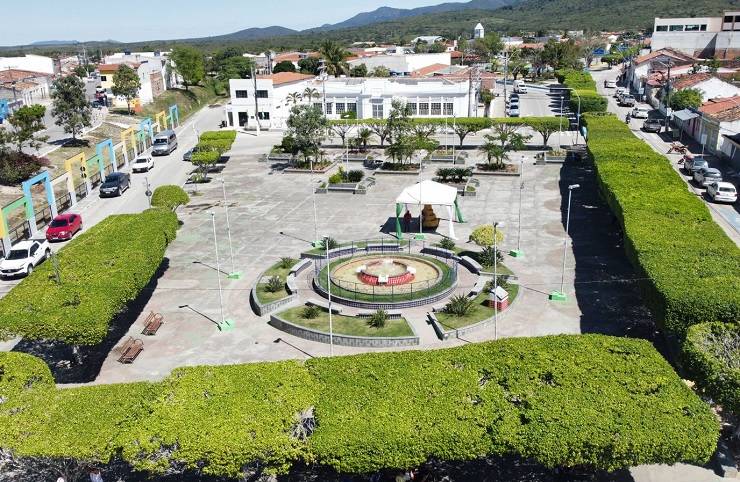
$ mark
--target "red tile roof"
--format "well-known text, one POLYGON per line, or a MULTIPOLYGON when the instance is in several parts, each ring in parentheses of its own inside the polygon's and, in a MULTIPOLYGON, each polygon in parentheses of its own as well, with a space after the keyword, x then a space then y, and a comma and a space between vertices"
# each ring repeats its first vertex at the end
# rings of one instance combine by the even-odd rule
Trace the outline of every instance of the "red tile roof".
POLYGON ((274 87, 275 86, 315 78, 314 74, 312 75, 290 72, 281 72, 270 75, 262 76, 258 76, 258 78, 263 79, 272 79, 274 87))
POLYGON ((134 69, 138 69, 141 64, 132 62, 123 62, 119 64, 99 64, 97 68, 99 72, 106 72, 106 73, 119 71, 118 70, 121 65, 126 65, 134 69))
POLYGON ((712 74, 708 73, 697 73, 678 77, 673 83, 673 88, 678 90, 691 87, 709 79, 712 78, 712 74))
POLYGON ((422 68, 412 72, 411 75, 413 77, 425 77, 429 75, 444 69, 448 68, 449 66, 445 64, 437 63, 438 64, 433 64, 422 68))
POLYGON ((6 82, 19 81, 25 79, 31 78, 46 77, 52 77, 52 75, 50 74, 43 73, 25 70, 13 69, 8 69, 0 71, 0 82, 6 82))
POLYGON ((740 96, 736 96, 729 98, 719 98, 713 99, 703 104, 699 109, 703 113, 712 118, 720 122, 730 122, 740 120, 740 96))
POLYGON ((691 57, 682 53, 669 48, 664 48, 638 57, 634 60, 636 64, 641 64, 645 62, 664 55, 686 63, 690 63, 695 60, 691 57))

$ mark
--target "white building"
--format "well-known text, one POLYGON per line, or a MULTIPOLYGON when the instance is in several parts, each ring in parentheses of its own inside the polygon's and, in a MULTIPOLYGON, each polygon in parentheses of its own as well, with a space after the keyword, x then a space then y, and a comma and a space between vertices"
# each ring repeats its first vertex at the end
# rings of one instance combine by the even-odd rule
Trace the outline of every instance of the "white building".
POLYGON ((255 93, 255 81, 251 79, 230 79, 231 102, 226 106, 226 120, 229 126, 253 128, 259 119, 260 128, 284 128, 295 99, 301 104, 311 103, 322 110, 325 98, 326 114, 329 119, 339 119, 345 112, 354 112, 359 119, 385 118, 389 115, 393 98, 404 98, 414 117, 437 117, 468 116, 469 102, 469 80, 389 78, 329 78, 325 83, 312 76, 294 73, 279 73, 257 79, 255 93), (303 95, 306 89, 312 89, 318 95, 308 99, 303 95), (297 94, 305 98, 294 99, 291 94, 297 94))
POLYGON ((734 59, 740 55, 740 11, 726 11, 722 17, 655 18, 651 44, 652 50, 659 50, 668 47, 696 58, 707 58, 734 59))
POLYGON ((410 73, 432 65, 438 64, 451 65, 451 52, 414 54, 404 53, 403 50, 399 53, 395 53, 391 55, 383 55, 369 56, 351 60, 347 63, 352 67, 364 64, 370 72, 377 67, 385 67, 389 69, 393 75, 404 76, 410 75, 410 73))
POLYGON ((474 29, 474 33, 473 37, 476 39, 481 39, 485 38, 485 30, 482 24, 478 23, 475 27, 474 29))
MULTIPOLYGON (((123 63, 131 65, 144 65, 145 67, 140 70, 140 74, 152 74, 158 72, 165 81, 165 88, 173 88, 176 83, 175 79, 168 80, 167 64, 168 66, 170 52, 130 52, 121 52, 106 56, 103 63, 110 65, 119 65, 123 63)), ((143 82, 148 82, 148 79, 142 79, 143 82)))
POLYGON ((0 70, 9 70, 11 69, 29 71, 52 75, 59 73, 52 58, 36 55, 26 55, 23 57, 0 57, 0 70))

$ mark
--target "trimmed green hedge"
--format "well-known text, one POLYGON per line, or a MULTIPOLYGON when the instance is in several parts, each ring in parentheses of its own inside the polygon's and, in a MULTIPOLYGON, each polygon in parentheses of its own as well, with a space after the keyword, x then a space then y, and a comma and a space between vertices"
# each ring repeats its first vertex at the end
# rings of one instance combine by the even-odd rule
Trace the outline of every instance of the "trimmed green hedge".
POLYGON ((58 340, 77 345, 93 345, 102 341, 107 335, 110 322, 149 282, 162 262, 167 245, 175 238, 178 223, 176 214, 157 208, 140 214, 111 216, 74 239, 57 254, 61 283, 56 283, 52 261, 45 262, 0 300, 0 334, 4 338, 18 335, 30 339, 58 340))
POLYGON ((683 348, 686 369, 691 373, 698 384, 713 400, 720 404, 727 410, 736 414, 740 414, 740 323, 706 323, 690 326, 683 348))
MULTIPOLYGON (((495 124, 505 123, 526 126, 530 126, 539 125, 544 122, 552 122, 556 127, 559 121, 557 117, 545 116, 545 117, 493 118, 479 118, 475 117, 471 118, 462 117, 458 118, 411 118, 412 124, 442 126, 447 125, 450 129, 454 124, 459 126, 468 125, 477 127, 481 130, 488 128, 495 124)), ((329 125, 382 125, 387 123, 387 119, 352 119, 348 120, 329 120, 329 125)))
POLYGON ((189 203, 190 199, 188 195, 180 186, 172 185, 164 185, 156 188, 152 194, 151 205, 155 207, 162 207, 173 211, 181 205, 185 205, 189 203))
POLYGON ((411 468, 434 456, 447 460, 467 460, 488 456, 517 454, 549 466, 586 466, 607 469, 650 463, 706 463, 716 447, 720 427, 710 410, 685 384, 647 341, 591 335, 505 340, 436 351, 385 353, 287 362, 177 369, 167 380, 156 384, 143 383, 63 389, 36 387, 20 391, 0 406, 0 446, 27 457, 68 457, 106 462, 119 451, 134 467, 156 473, 189 468, 211 475, 237 476, 244 466, 259 467, 272 474, 286 471, 292 463, 316 462, 348 473, 365 473, 384 468, 411 468))
POLYGON ((594 91, 586 90, 581 90, 575 89, 570 98, 570 109, 574 112, 578 112, 579 102, 579 95, 580 97, 580 110, 581 114, 589 112, 607 112, 608 103, 607 99, 594 91))
POLYGON ((50 388, 54 386, 54 379, 48 366, 40 359, 33 356, 22 353, 10 352, 0 352, 0 398, 8 398, 22 391, 38 387, 45 387, 50 388))
POLYGON ((221 131, 206 131, 200 135, 199 140, 203 141, 212 140, 227 140, 232 143, 236 140, 236 131, 232 130, 223 130, 221 131))
POLYGON ((572 69, 562 69, 555 72, 558 82, 567 86, 573 89, 595 91, 597 90, 596 84, 589 72, 572 69))
POLYGON ((740 320, 740 250, 713 220, 705 204, 687 189, 685 184, 676 174, 665 157, 653 151, 649 145, 634 136, 627 126, 613 115, 586 114, 585 118, 588 128, 588 146, 595 163, 600 187, 611 209, 623 227, 627 255, 638 269, 649 281, 644 283, 645 298, 653 312, 668 331, 682 339, 690 325, 706 322, 732 322, 740 320))

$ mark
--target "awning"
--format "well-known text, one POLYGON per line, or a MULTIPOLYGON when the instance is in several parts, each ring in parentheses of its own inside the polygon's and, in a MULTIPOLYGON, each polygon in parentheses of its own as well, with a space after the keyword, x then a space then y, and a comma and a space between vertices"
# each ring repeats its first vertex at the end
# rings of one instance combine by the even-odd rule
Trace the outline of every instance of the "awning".
POLYGON ((677 111, 673 113, 673 117, 681 121, 686 121, 699 117, 699 115, 688 109, 682 109, 684 110, 677 111))

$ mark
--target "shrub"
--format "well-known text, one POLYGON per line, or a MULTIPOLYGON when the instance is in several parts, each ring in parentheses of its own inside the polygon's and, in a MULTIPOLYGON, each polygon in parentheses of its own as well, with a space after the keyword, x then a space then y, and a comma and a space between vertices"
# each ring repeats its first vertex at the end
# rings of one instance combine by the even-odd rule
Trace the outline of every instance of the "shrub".
POLYGON ((168 244, 175 239, 178 223, 175 213, 153 208, 142 213, 110 216, 102 222, 76 237, 57 253, 61 281, 58 285, 54 280, 52 263, 44 263, 0 300, 0 337, 19 336, 33 340, 43 339, 56 340, 78 345, 95 345, 107 337, 109 325, 116 315, 145 288, 161 264, 168 244))
POLYGON ((321 310, 318 306, 312 304, 308 305, 302 310, 301 315, 304 319, 308 319, 309 320, 317 318, 320 314, 321 310))
MULTIPOLYGON (((494 226, 489 224, 487 225, 480 225, 475 228, 469 237, 469 241, 481 246, 492 246, 494 243, 493 233, 494 235, 494 226)), ((496 231, 497 235, 497 243, 501 243, 503 240, 503 232, 499 227, 496 231)))
POLYGON ((377 329, 381 329, 385 327, 388 319, 388 313, 383 310, 376 310, 370 317, 368 321, 368 325, 372 327, 377 329))
POLYGON ((457 295, 452 297, 445 307, 444 309, 446 313, 457 316, 464 316, 468 314, 474 305, 474 301, 466 296, 464 295, 457 295))
POLYGON ((343 182, 343 177, 341 172, 339 172, 332 174, 329 178, 329 184, 339 184, 343 182))
POLYGON ((473 168, 467 168, 457 167, 452 169, 452 176, 454 181, 458 182, 462 182, 466 178, 472 176, 473 168))
POLYGON ((47 159, 31 155, 21 152, 9 150, 6 151, 0 150, 0 184, 9 185, 16 185, 29 178, 40 170, 41 168, 50 165, 47 159))
POLYGON ((279 276, 273 276, 268 279, 266 286, 266 290, 271 293, 276 293, 280 291, 284 288, 284 283, 279 276))
POLYGON ((162 207, 173 211, 181 205, 187 205, 190 199, 188 195, 181 187, 174 185, 164 185, 156 188, 152 194, 151 203, 153 207, 162 207))
POLYGON ((495 263, 499 263, 503 262, 503 255, 500 249, 496 249, 492 246, 485 246, 482 250, 478 255, 478 260, 483 266, 488 267, 493 267, 495 263))
POLYGON ((581 114, 589 112, 606 112, 608 105, 607 99, 594 91, 584 90, 575 90, 570 97, 570 109, 574 112, 578 112, 579 104, 579 95, 580 97, 580 110, 581 114))
POLYGON ((627 255, 645 281, 642 285, 643 297, 658 320, 670 333, 682 339, 690 325, 706 322, 734 322, 740 319, 740 250, 713 220, 705 204, 689 191, 663 155, 654 152, 649 145, 635 137, 624 122, 611 115, 587 114, 585 118, 589 134, 589 150, 596 167, 599 185, 606 200, 623 229, 627 255))
POLYGON ((456 245, 454 241, 450 238, 443 238, 439 244, 440 247, 444 249, 452 251, 453 250, 454 250, 456 245))
POLYGON ((0 399, 4 400, 8 400, 14 395, 26 390, 35 389, 53 388, 54 384, 54 380, 48 366, 40 359, 24 353, 10 352, 0 352, 0 399))
POLYGON ((221 156, 219 152, 211 150, 200 150, 193 153, 191 159, 193 164, 200 165, 207 165, 214 164, 220 160, 221 156))
POLYGON ((346 181, 352 183, 357 183, 361 182, 364 177, 364 172, 361 170, 351 170, 346 173, 346 181))
POLYGON ((452 178, 454 172, 452 168, 439 168, 436 172, 436 176, 438 177, 441 182, 446 182, 447 180, 452 178))
POLYGON ((292 267, 296 262, 296 260, 290 257, 281 257, 279 266, 283 269, 287 269, 292 267))
POLYGON ((231 148, 232 142, 226 139, 215 139, 211 140, 202 140, 198 142, 197 147, 198 151, 215 151, 221 154, 225 153, 227 151, 231 148))
POLYGON ((560 83, 574 89, 583 90, 596 91, 597 89, 596 84, 589 73, 581 70, 569 69, 562 69, 555 72, 557 78, 560 83))
POLYGON ((236 131, 232 130, 222 130, 220 131, 208 131, 204 132, 199 136, 199 140, 203 141, 214 140, 227 140, 232 143, 236 140, 236 131))
POLYGON ((328 244, 328 249, 331 250, 336 248, 339 247, 339 243, 333 238, 329 237, 325 238, 323 238, 320 242, 318 247, 322 250, 326 250, 328 244))

